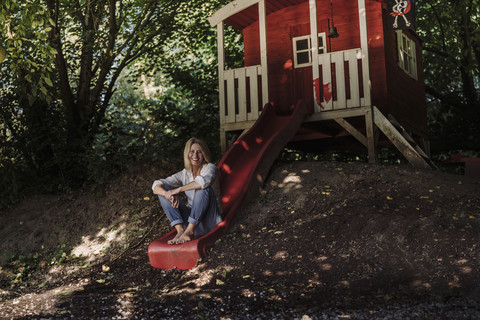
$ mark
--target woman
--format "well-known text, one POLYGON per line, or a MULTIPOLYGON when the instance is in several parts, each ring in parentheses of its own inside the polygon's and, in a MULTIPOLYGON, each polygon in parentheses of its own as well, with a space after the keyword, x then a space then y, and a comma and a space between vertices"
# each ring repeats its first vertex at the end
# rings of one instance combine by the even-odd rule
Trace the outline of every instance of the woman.
POLYGON ((196 138, 192 138, 187 141, 184 151, 184 164, 185 168, 181 171, 165 179, 156 180, 153 184, 152 189, 154 194, 158 195, 162 206, 172 226, 176 229, 177 233, 175 237, 167 243, 172 244, 180 244, 190 241, 194 235, 202 235, 207 233, 223 220, 217 198, 220 194, 214 191, 215 184, 218 185, 217 178, 217 167, 211 163, 211 157, 210 152, 207 146, 202 140, 196 138), (179 198, 180 192, 185 192, 188 200, 188 206, 179 198))

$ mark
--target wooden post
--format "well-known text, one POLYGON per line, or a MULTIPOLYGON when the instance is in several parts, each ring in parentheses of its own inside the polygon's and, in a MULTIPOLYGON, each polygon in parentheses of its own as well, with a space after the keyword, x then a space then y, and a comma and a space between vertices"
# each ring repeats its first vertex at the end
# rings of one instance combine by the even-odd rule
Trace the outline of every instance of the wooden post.
POLYGON ((220 142, 221 152, 224 153, 226 149, 226 134, 224 126, 226 122, 225 113, 225 96, 224 75, 225 61, 224 38, 224 25, 223 20, 217 24, 217 44, 218 66, 219 92, 219 109, 220 131, 220 142))
POLYGON ((265 0, 261 0, 258 2, 259 18, 260 45, 261 64, 262 72, 261 80, 262 78, 262 94, 263 106, 269 102, 268 91, 268 72, 267 49, 267 42, 266 19, 266 9, 265 0))
POLYGON ((225 92, 224 79, 225 57, 224 42, 224 25, 223 21, 217 24, 217 40, 218 68, 219 90, 220 126, 226 122, 225 115, 225 101, 224 96, 225 92))
POLYGON ((226 128, 220 127, 220 145, 222 154, 225 153, 225 152, 227 148, 227 142, 226 138, 227 133, 225 129, 226 128))
POLYGON ((358 0, 359 18, 360 37, 362 53, 362 72, 363 76, 364 98, 364 106, 371 106, 371 86, 370 79, 369 60, 368 37, 367 23, 366 12, 366 0, 358 0))
MULTIPOLYGON (((319 79, 319 69, 318 46, 318 38, 317 15, 317 11, 316 0, 309 0, 310 25, 310 33, 312 49, 312 86, 314 86, 315 79, 319 79)), ((315 88, 313 88, 314 100, 314 112, 320 112, 321 109, 317 102, 316 92, 315 88)), ((322 89, 321 84, 317 84, 321 87, 322 89)))
POLYGON ((366 134, 367 138, 368 160, 370 164, 376 164, 377 160, 376 145, 375 141, 374 126, 374 114, 372 111, 372 107, 365 107, 366 112, 365 113, 366 134))

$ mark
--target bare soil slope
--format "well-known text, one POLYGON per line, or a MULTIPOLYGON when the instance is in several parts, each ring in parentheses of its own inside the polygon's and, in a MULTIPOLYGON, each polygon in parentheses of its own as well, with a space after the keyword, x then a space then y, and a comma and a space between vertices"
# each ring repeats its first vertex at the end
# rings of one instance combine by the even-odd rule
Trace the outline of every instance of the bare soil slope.
POLYGON ((407 165, 391 166, 372 166, 360 163, 313 162, 276 164, 258 197, 243 210, 228 234, 217 243, 210 255, 191 270, 158 270, 149 266, 147 252, 148 243, 170 230, 157 200, 151 193, 151 181, 172 172, 172 167, 136 168, 102 189, 60 197, 37 196, 0 215, 0 257, 5 262, 0 272, 0 318, 25 319, 65 318, 86 319, 161 319, 180 318, 184 319, 321 318, 382 318, 383 312, 406 308, 413 319, 444 318, 470 319, 477 315, 480 248, 480 183, 460 176, 434 171, 416 170, 407 165), (22 257, 12 256, 12 252, 22 252, 22 257))

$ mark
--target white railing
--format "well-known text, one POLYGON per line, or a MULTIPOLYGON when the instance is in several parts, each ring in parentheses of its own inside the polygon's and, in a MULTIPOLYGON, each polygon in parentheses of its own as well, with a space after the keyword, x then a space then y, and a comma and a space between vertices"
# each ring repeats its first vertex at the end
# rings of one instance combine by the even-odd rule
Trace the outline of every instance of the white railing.
POLYGON ((317 98, 317 102, 320 101, 320 107, 321 111, 325 111, 352 108, 370 105, 370 98, 368 81, 368 72, 362 71, 362 64, 363 54, 361 49, 353 49, 349 50, 323 54, 318 56, 321 79, 317 82, 323 85, 315 91, 320 94, 320 99, 317 98))
POLYGON ((243 68, 225 70, 223 73, 223 79, 220 80, 220 117, 221 123, 231 123, 254 120, 258 119, 262 106, 262 78, 262 69, 260 65, 243 68))
MULTIPOLYGON (((369 83, 368 72, 362 71, 362 64, 363 54, 361 48, 319 55, 319 69, 320 79, 315 83, 322 84, 313 90, 317 92, 314 97, 320 96, 316 101, 321 103, 315 107, 315 112, 344 109, 370 105, 369 83)), ((250 67, 226 70, 220 76, 220 120, 222 124, 228 124, 258 119, 263 104, 262 91, 262 69, 260 65, 250 66, 250 67)))

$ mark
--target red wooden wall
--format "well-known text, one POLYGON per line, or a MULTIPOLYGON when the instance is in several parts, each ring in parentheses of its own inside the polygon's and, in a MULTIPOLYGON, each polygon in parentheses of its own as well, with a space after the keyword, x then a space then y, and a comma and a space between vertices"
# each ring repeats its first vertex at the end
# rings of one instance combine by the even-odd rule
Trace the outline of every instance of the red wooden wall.
MULTIPOLYGON (((384 21, 388 21, 386 10, 382 9, 382 2, 375 0, 366 0, 370 76, 371 82, 372 104, 379 108, 384 114, 390 113, 412 130, 426 133, 426 115, 423 70, 420 41, 416 38, 417 48, 418 81, 411 78, 400 69, 397 64, 398 54, 395 33, 384 21)), ((295 103, 298 97, 302 97, 308 106, 313 110, 312 73, 311 67, 293 68, 293 50, 292 37, 310 34, 308 1, 303 3, 274 12, 267 16, 267 40, 269 80, 269 97, 271 101, 282 106, 287 106, 295 103)), ((333 39, 327 39, 328 52, 339 51, 356 48, 360 48, 358 5, 357 1, 351 0, 333 0, 333 20, 340 36, 333 39)), ((246 66, 256 65, 260 64, 259 30, 257 21, 243 29, 245 62, 246 66)), ((331 17, 330 0, 317 0, 318 32, 324 32, 328 35, 328 22, 331 17)), ((412 32, 411 37, 415 37, 412 32)))
POLYGON ((417 71, 418 79, 416 80, 407 75, 398 65, 397 41, 395 32, 391 31, 386 25, 385 36, 386 63, 388 94, 388 112, 392 114, 396 119, 410 131, 414 132, 416 135, 427 138, 427 120, 425 91, 423 67, 421 40, 411 31, 406 32, 407 36, 415 41, 416 45, 417 67, 417 71))
MULTIPOLYGON (((306 67, 294 69, 293 60, 293 49, 292 38, 310 34, 309 12, 308 1, 295 6, 284 8, 267 16, 267 53, 269 73, 269 99, 275 103, 282 105, 290 105, 295 103, 298 97, 302 97, 313 110, 313 95, 312 72, 311 67, 306 67)), ((340 51, 360 47, 360 42, 357 1, 348 0, 335 0, 334 5, 334 14, 333 19, 339 33, 340 37, 327 41, 327 52, 340 51)), ((260 63, 259 34, 258 21, 243 29, 245 62, 246 66, 256 65, 260 63)), ((331 18, 330 1, 326 0, 317 1, 318 32, 328 33, 329 26, 328 22, 331 18)))

